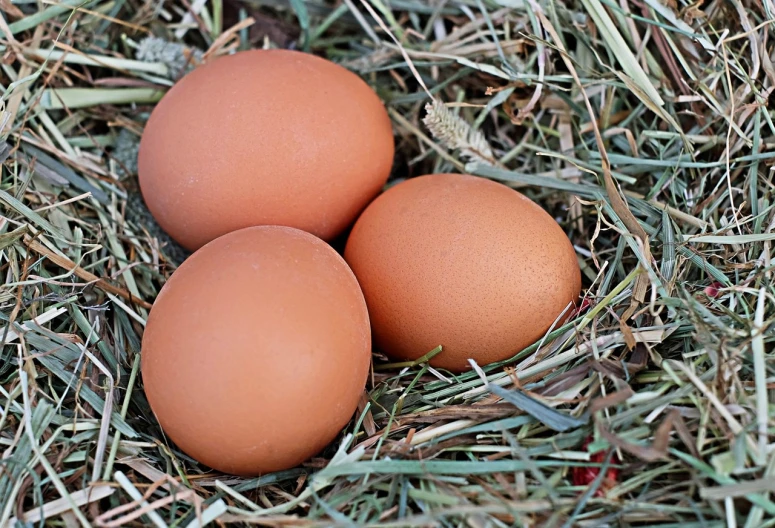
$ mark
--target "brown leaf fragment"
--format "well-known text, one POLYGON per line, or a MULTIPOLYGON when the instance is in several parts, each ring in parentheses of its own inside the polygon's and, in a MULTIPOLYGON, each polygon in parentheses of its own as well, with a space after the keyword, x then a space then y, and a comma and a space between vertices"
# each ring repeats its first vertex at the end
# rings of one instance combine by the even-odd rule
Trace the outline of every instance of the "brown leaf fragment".
POLYGON ((596 398, 592 400, 589 406, 589 412, 592 413, 624 403, 628 399, 635 393, 631 388, 627 387, 625 389, 614 392, 602 397, 596 398))
POLYGON ((556 376, 544 387, 536 391, 537 394, 546 397, 555 396, 569 389, 587 377, 592 365, 588 362, 587 362, 556 376))
POLYGON ((402 424, 414 423, 435 423, 444 420, 456 420, 463 419, 475 421, 497 419, 513 415, 516 411, 512 404, 500 404, 477 405, 458 405, 440 408, 413 414, 406 415, 399 417, 402 424))
POLYGON ((601 421, 597 421, 597 426, 601 436, 613 446, 624 451, 633 456, 645 462, 652 462, 664 459, 667 455, 667 447, 669 439, 669 435, 672 429, 672 420, 670 414, 660 425, 655 435, 655 438, 651 446, 637 444, 626 441, 607 429, 601 421))

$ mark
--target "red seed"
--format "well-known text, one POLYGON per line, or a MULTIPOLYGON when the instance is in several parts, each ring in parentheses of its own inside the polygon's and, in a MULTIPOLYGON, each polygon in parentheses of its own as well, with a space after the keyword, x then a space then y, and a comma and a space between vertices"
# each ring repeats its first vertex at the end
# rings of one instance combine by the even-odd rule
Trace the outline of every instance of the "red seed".
MULTIPOLYGON (((589 486, 598 476, 600 472, 600 467, 586 466, 577 466, 572 469, 571 476, 571 481, 574 486, 589 486)), ((602 482, 595 493, 595 497, 602 497, 617 484, 618 480, 619 472, 618 468, 609 466, 602 482)), ((590 462, 594 464, 602 464, 607 457, 607 452, 600 451, 590 456, 590 462)), ((611 465, 619 464, 619 458, 614 451, 610 461, 611 465)), ((588 450, 588 446, 592 438, 588 438, 584 443, 584 448, 588 450)))
POLYGON ((591 305, 589 299, 585 297, 581 301, 580 305, 571 312, 570 318, 576 317, 588 309, 591 305))
POLYGON ((723 286, 720 282, 714 281, 708 286, 704 288, 704 293, 711 298, 715 298, 719 296, 720 291, 723 286))

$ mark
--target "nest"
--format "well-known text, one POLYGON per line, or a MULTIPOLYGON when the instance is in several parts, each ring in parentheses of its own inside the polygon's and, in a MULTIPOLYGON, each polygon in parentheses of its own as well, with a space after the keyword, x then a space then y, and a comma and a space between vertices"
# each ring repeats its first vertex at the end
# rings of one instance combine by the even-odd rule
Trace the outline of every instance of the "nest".
POLYGON ((771 393, 774 306, 771 251, 775 222, 772 173, 775 127, 769 105, 775 85, 772 1, 545 0, 425 1, 217 0, 210 2, 75 2, 1 3, 3 109, 0 240, 2 343, 0 366, 0 524, 196 526, 210 521, 281 526, 605 526, 610 525, 763 526, 775 516, 772 492, 771 393), (422 362, 393 366, 378 356, 360 410, 338 440, 318 457, 295 469, 248 480, 217 474, 186 456, 164 437, 144 397, 138 370, 143 326, 156 293, 186 255, 152 220, 136 188, 136 145, 152 106, 178 78, 200 63, 243 48, 289 46, 328 57, 361 74, 386 102, 395 127, 397 151, 392 180, 435 172, 467 172, 517 187, 552 213, 575 244, 584 277, 584 304, 571 320, 510 360, 454 377, 422 362))

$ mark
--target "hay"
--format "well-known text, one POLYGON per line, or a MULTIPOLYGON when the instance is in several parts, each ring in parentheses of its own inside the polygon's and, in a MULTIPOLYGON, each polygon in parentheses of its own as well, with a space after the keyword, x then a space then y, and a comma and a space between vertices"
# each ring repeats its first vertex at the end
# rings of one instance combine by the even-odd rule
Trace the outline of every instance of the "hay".
POLYGON ((133 0, 65 0, 55 3, 2 1, 2 166, 0 237, 2 348, 0 363, 0 526, 16 518, 31 524, 193 526, 212 521, 284 526, 643 526, 775 526, 771 406, 774 299, 771 252, 775 223, 772 170, 775 130, 769 105, 775 85, 772 1, 712 0, 705 2, 642 0, 390 0, 271 0, 144 3, 133 0), (165 279, 186 256, 151 220, 136 191, 136 142, 153 104, 181 73, 214 56, 249 47, 275 46, 286 42, 340 62, 363 76, 386 101, 398 135, 394 180, 432 172, 464 170, 520 188, 560 220, 576 246, 585 279, 585 307, 570 321, 509 361, 455 376, 419 364, 389 364, 377 357, 368 399, 335 445, 302 467, 249 480, 211 473, 168 443, 147 407, 138 373, 141 334, 150 305, 165 279))

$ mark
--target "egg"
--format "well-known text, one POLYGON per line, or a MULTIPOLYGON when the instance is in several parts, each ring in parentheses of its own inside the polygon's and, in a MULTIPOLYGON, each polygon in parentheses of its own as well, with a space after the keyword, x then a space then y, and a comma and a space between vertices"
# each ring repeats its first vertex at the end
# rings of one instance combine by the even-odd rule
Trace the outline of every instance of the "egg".
POLYGON ((392 187, 370 204, 356 223, 347 242, 344 255, 359 281, 368 305, 375 347, 396 360, 415 360, 441 345, 443 350, 430 361, 431 365, 457 372, 469 369, 469 357, 481 365, 507 359, 541 338, 556 321, 567 315, 580 294, 581 276, 574 249, 566 235, 552 217, 530 199, 502 184, 469 175, 438 174, 413 178, 392 187))
POLYGON ((301 229, 329 241, 352 224, 366 205, 381 191, 389 175, 394 155, 394 143, 390 119, 379 97, 361 78, 337 64, 312 55, 288 50, 250 50, 222 57, 194 70, 174 85, 153 110, 142 136, 138 159, 139 184, 148 208, 162 228, 186 249, 195 250, 216 237, 241 228, 259 225, 282 225, 301 229))
POLYGON ((319 238, 291 227, 260 226, 231 232, 203 246, 177 269, 162 288, 152 308, 142 340, 141 372, 147 399, 165 434, 185 453, 208 466, 229 474, 252 476, 285 469, 298 465, 325 448, 350 420, 365 389, 371 354, 370 328, 366 304, 355 277, 341 256, 319 238))

